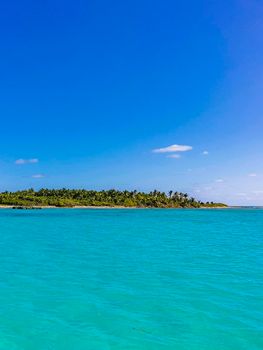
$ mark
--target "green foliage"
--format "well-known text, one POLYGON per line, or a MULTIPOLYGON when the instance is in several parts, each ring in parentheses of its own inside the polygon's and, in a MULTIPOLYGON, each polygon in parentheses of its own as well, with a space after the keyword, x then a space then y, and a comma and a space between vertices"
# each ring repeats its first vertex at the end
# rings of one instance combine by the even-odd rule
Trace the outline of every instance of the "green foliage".
POLYGON ((205 203, 198 201, 193 198, 189 197, 186 193, 182 193, 170 191, 168 194, 155 190, 149 193, 134 191, 120 191, 112 189, 99 191, 79 189, 64 189, 42 189, 36 192, 32 189, 14 192, 4 192, 0 193, 0 205, 24 206, 28 207, 37 206, 50 206, 63 207, 86 206, 126 207, 157 208, 190 208, 213 207, 223 207, 227 205, 220 203, 209 202, 205 203))

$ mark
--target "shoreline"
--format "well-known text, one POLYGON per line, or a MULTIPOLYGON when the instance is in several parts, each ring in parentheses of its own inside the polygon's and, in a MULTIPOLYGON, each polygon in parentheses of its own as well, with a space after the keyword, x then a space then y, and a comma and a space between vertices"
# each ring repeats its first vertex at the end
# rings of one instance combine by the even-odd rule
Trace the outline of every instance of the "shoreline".
POLYGON ((169 207, 165 208, 161 207, 136 207, 114 206, 67 206, 63 207, 53 206, 35 206, 29 207, 25 206, 7 205, 0 205, 0 209, 5 209, 24 210, 28 210, 49 209, 100 209, 167 209, 172 210, 177 209, 175 210, 181 209, 179 210, 186 209, 217 209, 240 209, 243 207, 239 206, 233 206, 203 207, 198 208, 192 207, 169 207))

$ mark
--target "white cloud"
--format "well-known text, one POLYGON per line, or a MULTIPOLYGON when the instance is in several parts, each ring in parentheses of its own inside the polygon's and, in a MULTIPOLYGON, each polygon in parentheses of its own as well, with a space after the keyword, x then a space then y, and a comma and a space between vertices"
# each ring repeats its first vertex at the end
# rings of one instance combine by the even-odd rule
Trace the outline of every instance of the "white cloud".
POLYGON ((208 186, 204 187, 204 189, 205 191, 209 191, 213 189, 211 186, 208 186))
POLYGON ((37 178, 35 179, 39 178, 43 178, 45 176, 42 174, 35 174, 31 176, 33 177, 31 178, 37 178))
POLYGON ((256 177, 258 175, 255 173, 250 173, 248 176, 252 177, 256 177))
POLYGON ((216 180, 215 181, 215 182, 220 183, 224 182, 224 180, 222 179, 218 179, 216 180))
POLYGON ((236 194, 238 196, 246 196, 247 194, 248 193, 241 192, 236 194))
POLYGON ((201 153, 204 155, 208 155, 210 153, 206 150, 201 153))
POLYGON ((258 195, 263 194, 263 190, 256 190, 252 191, 252 193, 258 195))
POLYGON ((192 150, 192 146, 182 145, 175 145, 177 144, 166 147, 155 149, 152 151, 155 153, 168 153, 179 152, 183 152, 192 150))
POLYGON ((177 159, 181 157, 179 154, 171 154, 166 157, 168 158, 173 158, 177 159))
POLYGON ((37 158, 27 159, 20 158, 22 159, 17 159, 15 162, 15 164, 19 165, 30 164, 38 163, 39 161, 37 158))

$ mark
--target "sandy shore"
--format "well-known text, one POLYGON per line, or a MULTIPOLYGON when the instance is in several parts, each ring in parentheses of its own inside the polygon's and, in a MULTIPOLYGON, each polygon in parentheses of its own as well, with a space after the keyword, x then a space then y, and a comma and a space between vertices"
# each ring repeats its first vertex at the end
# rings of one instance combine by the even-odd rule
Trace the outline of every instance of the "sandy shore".
POLYGON ((23 210, 30 209, 212 209, 210 210, 217 209, 237 209, 242 207, 231 206, 225 207, 211 207, 191 208, 181 208, 183 207, 175 208, 167 208, 147 207, 135 207, 115 206, 81 206, 67 207, 47 206, 39 206, 25 207, 13 205, 0 205, 0 209, 15 209, 19 210, 19 209, 23 210))

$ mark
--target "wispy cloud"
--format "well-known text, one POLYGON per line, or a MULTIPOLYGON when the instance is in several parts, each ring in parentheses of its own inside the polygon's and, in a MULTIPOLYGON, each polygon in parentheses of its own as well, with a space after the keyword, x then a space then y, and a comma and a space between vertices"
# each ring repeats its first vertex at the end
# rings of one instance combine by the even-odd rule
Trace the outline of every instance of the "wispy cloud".
POLYGON ((181 157, 179 154, 170 154, 166 156, 168 157, 166 158, 172 158, 177 159, 181 157))
POLYGON ((252 193, 258 195, 263 194, 263 190, 256 190, 252 191, 252 193))
POLYGON ((215 182, 220 183, 224 182, 224 180, 220 178, 218 179, 216 179, 215 182))
POLYGON ((208 155, 210 153, 206 150, 201 153, 204 155, 208 155))
POLYGON ((247 175, 251 177, 256 177, 258 175, 255 173, 251 173, 247 175))
POLYGON ((40 161, 36 158, 28 159, 19 158, 21 159, 17 159, 15 162, 15 164, 19 165, 30 164, 38 163, 40 161))
POLYGON ((192 146, 184 145, 180 145, 174 144, 176 145, 171 145, 167 147, 154 149, 153 152, 156 153, 168 153, 179 152, 183 152, 192 150, 193 147, 192 146))
POLYGON ((31 176, 33 177, 31 178, 36 178, 37 179, 45 177, 44 174, 35 174, 31 176))

